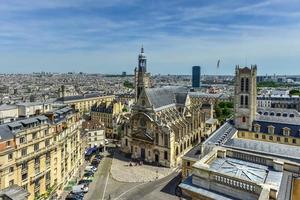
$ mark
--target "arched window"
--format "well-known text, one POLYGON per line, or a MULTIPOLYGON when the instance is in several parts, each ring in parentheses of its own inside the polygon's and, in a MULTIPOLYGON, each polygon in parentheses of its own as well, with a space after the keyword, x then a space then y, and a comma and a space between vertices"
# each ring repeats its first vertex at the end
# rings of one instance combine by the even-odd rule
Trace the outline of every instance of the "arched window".
POLYGON ((244 78, 241 78, 241 92, 244 92, 244 78))
POLYGON ((246 117, 244 115, 242 118, 242 122, 245 123, 246 121, 246 117))
POLYGON ((245 96, 245 106, 248 107, 248 96, 245 96))
POLYGON ((178 147, 176 147, 176 157, 178 154, 178 147))
POLYGON ((244 104, 244 96, 242 94, 240 97, 240 105, 243 106, 244 104))
POLYGON ((246 78, 246 81, 245 86, 246 84, 245 88, 246 92, 249 92, 249 80, 250 79, 246 78))

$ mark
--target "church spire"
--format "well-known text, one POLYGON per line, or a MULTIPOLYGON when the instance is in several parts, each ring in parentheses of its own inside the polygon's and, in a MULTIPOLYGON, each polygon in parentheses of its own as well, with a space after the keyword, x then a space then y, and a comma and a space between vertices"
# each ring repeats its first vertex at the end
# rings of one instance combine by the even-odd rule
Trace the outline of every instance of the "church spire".
POLYGON ((141 51, 141 53, 144 53, 144 49, 142 44, 141 51))

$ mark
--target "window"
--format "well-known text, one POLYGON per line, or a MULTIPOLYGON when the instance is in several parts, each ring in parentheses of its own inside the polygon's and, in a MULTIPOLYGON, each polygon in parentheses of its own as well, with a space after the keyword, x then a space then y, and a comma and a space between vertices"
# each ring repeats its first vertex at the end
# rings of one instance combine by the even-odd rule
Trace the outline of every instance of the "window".
POLYGON ((11 143, 11 141, 7 141, 6 144, 7 147, 10 147, 11 143))
POLYGON ((14 159, 13 158, 13 154, 11 153, 9 154, 8 155, 8 160, 14 159))
POLYGON ((21 155, 23 156, 27 155, 27 149, 25 148, 24 147, 21 151, 21 155))
POLYGON ((244 78, 241 78, 241 92, 244 92, 244 78))
POLYGON ((23 174, 22 175, 22 181, 26 180, 28 176, 28 175, 29 174, 25 173, 23 174))
POLYGON ((259 124, 255 124, 254 127, 254 131, 256 132, 260 132, 260 125, 259 124))
POLYGON ((188 160, 187 165, 188 166, 190 166, 190 162, 188 160))
POLYGON ((280 137, 277 137, 277 141, 280 142, 280 137))
POLYGON ((24 143, 26 141, 25 138, 26 137, 21 137, 19 140, 20 144, 24 143))
POLYGON ((168 146, 168 135, 166 134, 164 138, 164 145, 167 146, 168 146))
POLYGON ((269 140, 273 140, 273 136, 269 136, 269 140))
POLYGON ((50 139, 46 139, 45 141, 45 145, 46 147, 50 145, 50 139))
POLYGON ((266 139, 266 136, 264 135, 262 135, 262 139, 266 139))
POLYGON ((246 78, 246 81, 245 86, 246 84, 245 89, 247 93, 249 90, 249 80, 250 79, 246 78))
POLYGON ((245 106, 248 107, 248 96, 243 97, 245 98, 245 106))
POLYGON ((125 146, 128 146, 128 139, 125 139, 125 146))
POLYGON ((270 134, 274 134, 274 128, 275 130, 274 126, 268 126, 268 133, 270 134))
POLYGON ((14 184, 14 180, 10 180, 9 182, 9 186, 15 185, 14 184))
POLYGON ((159 142, 159 135, 160 134, 156 133, 155 143, 158 144, 159 142))
POLYGON ((9 169, 9 173, 12 173, 14 171, 14 167, 10 167, 9 169))
POLYGON ((244 104, 244 96, 242 94, 240 97, 240 105, 243 106, 244 104))
POLYGON ((296 139, 293 139, 292 141, 295 145, 296 143, 296 139))
POLYGON ((283 135, 285 136, 289 136, 290 134, 290 129, 286 127, 284 128, 283 129, 283 135))
POLYGON ((246 117, 244 115, 242 118, 242 122, 245 123, 246 121, 246 117))
POLYGON ((38 144, 34 144, 34 151, 38 151, 39 149, 39 144, 37 143, 38 144))
POLYGON ((255 138, 259 138, 258 134, 255 134, 255 138))
POLYGON ((166 151, 164 151, 164 159, 167 160, 168 160, 168 152, 166 151))
POLYGON ((287 143, 288 143, 288 138, 284 138, 284 142, 287 143))
POLYGON ((36 133, 32 133, 32 139, 36 139, 37 137, 37 133, 35 132, 36 133))

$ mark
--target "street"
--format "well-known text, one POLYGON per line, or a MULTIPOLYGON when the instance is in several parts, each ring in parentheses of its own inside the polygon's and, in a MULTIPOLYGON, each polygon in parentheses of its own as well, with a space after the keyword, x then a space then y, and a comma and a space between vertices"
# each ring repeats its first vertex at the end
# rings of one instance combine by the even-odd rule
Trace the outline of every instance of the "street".
POLYGON ((89 191, 85 196, 84 200, 104 200, 113 199, 124 200, 147 199, 154 199, 172 200, 179 199, 175 194, 175 190, 176 186, 180 179, 177 172, 173 172, 173 173, 163 178, 156 181, 151 182, 139 183, 134 183, 120 182, 113 179, 110 174, 110 170, 112 161, 112 155, 109 154, 108 156, 104 157, 100 164, 99 164, 97 172, 95 174, 94 181, 90 184, 89 191))

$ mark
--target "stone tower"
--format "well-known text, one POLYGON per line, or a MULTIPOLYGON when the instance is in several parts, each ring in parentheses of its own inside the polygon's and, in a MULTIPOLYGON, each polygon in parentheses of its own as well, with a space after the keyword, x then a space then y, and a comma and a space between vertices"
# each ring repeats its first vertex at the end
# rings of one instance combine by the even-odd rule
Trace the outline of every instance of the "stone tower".
POLYGON ((242 68, 236 65, 235 84, 234 110, 235 115, 234 117, 235 125, 237 129, 252 130, 252 124, 255 119, 257 107, 256 101, 257 97, 256 77, 257 73, 257 65, 251 65, 251 68, 246 67, 242 68))
POLYGON ((138 57, 138 67, 135 68, 135 94, 135 100, 137 101, 143 89, 148 87, 150 86, 149 73, 147 73, 147 61, 146 56, 144 53, 144 49, 142 46, 141 51, 138 57))

